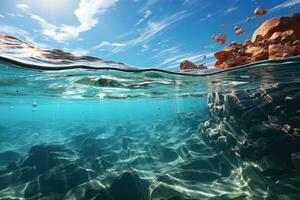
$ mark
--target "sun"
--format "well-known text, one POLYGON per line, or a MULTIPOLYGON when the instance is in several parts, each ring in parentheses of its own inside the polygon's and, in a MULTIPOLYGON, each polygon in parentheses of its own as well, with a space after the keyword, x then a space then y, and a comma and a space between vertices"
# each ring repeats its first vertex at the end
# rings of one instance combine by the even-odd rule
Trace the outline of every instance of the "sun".
POLYGON ((25 0, 21 0, 17 3, 27 5, 29 6, 29 11, 45 17, 46 18, 55 20, 63 21, 70 18, 74 16, 74 11, 78 6, 78 4, 79 0, 25 0))
POLYGON ((23 0, 19 2, 21 3, 28 4, 31 8, 36 9, 38 9, 44 11, 51 11, 55 10, 56 13, 59 14, 59 12, 70 7, 74 7, 74 5, 78 5, 78 0, 37 0, 29 0, 25 1, 23 0))

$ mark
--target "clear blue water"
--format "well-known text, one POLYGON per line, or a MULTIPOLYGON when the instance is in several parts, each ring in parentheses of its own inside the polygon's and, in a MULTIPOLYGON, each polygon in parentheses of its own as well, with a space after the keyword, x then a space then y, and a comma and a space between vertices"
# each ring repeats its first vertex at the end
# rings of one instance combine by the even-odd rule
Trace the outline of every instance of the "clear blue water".
MULTIPOLYGON (((300 145, 298 135, 298 125, 290 121, 279 123, 268 120, 282 116, 274 111, 282 105, 296 112, 289 119, 299 118, 299 102, 295 104, 277 103, 272 87, 276 89, 275 94, 283 94, 285 99, 296 99, 300 81, 299 58, 257 64, 239 69, 208 75, 203 74, 199 76, 179 75, 156 71, 132 72, 113 70, 72 69, 68 70, 34 70, 2 59, 0 67, 0 199, 112 199, 116 200, 165 199, 300 199, 300 186, 298 147, 278 158, 276 153, 266 153, 257 146, 270 146, 265 138, 280 138, 279 136, 265 137, 266 132, 258 128, 256 132, 241 125, 233 127, 231 119, 240 120, 236 116, 257 107, 264 111, 269 118, 263 119, 267 125, 278 124, 279 128, 270 129, 272 133, 278 130, 285 130, 287 124, 291 124, 293 133, 287 133, 300 145), (268 92, 273 99, 271 111, 259 106, 260 98, 268 100, 268 92), (250 103, 238 95, 242 91, 252 94, 255 105, 248 109, 250 103), (212 108, 233 109, 225 115, 216 114, 212 108), (241 151, 244 143, 253 144, 253 151, 241 151), (230 105, 230 94, 235 94, 238 101, 230 105), (222 100, 216 98, 210 99, 213 93, 226 98, 222 100), (260 140, 253 137, 254 132, 265 136, 260 140), (228 143, 230 134, 236 143, 228 143), (278 165, 279 161, 290 163, 285 166, 278 165), (263 97, 256 95, 264 90, 263 97), (226 138, 225 147, 221 141, 226 138)), ((260 117, 254 115, 247 118, 250 127, 256 127, 260 122, 254 120, 260 117)), ((286 148, 290 143, 280 141, 275 149, 286 148)))

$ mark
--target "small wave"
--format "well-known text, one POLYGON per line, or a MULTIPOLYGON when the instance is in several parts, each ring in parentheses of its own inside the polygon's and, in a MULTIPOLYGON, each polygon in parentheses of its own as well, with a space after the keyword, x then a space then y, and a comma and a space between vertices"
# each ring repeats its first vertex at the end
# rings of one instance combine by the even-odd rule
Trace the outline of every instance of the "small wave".
POLYGON ((0 63, 5 64, 13 65, 17 67, 32 69, 39 70, 48 70, 55 71, 76 69, 99 70, 109 70, 118 71, 139 73, 144 72, 160 72, 164 73, 177 75, 196 76, 207 76, 226 72, 233 71, 241 70, 247 68, 253 67, 257 67, 269 65, 296 64, 300 62, 300 56, 296 56, 287 58, 281 58, 277 59, 254 62, 249 64, 243 65, 237 67, 220 70, 210 68, 205 70, 189 72, 178 72, 172 71, 156 68, 143 68, 131 67, 128 65, 123 64, 112 61, 102 61, 102 63, 84 63, 82 62, 66 64, 52 64, 38 63, 19 58, 6 55, 0 55, 0 63))

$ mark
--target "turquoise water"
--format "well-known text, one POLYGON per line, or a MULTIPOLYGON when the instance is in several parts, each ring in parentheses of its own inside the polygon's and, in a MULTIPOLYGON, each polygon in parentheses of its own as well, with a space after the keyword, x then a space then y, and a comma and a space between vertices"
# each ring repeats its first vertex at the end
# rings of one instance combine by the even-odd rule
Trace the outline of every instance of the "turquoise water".
POLYGON ((156 71, 130 72, 115 70, 78 69, 54 70, 36 70, 5 60, 0 61, 0 199, 63 199, 144 200, 211 199, 300 199, 299 153, 299 121, 300 111, 298 98, 300 85, 299 58, 256 64, 231 71, 197 76, 174 74, 156 71), (279 150, 288 147, 292 150, 283 153, 279 150))

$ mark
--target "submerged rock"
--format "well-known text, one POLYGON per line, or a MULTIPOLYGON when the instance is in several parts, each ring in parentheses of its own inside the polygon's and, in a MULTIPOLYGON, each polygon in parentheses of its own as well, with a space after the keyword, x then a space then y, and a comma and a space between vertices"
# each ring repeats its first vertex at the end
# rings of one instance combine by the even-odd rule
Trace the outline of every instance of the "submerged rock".
POLYGON ((45 172, 53 167, 57 166, 61 164, 71 162, 77 159, 79 159, 78 158, 74 151, 68 149, 61 145, 36 145, 31 148, 28 155, 25 157, 21 164, 22 167, 28 166, 35 167, 38 173, 42 173, 45 172))
MULTIPOLYGON (((238 153, 244 159, 253 161, 259 166, 265 176, 269 176, 275 178, 281 177, 290 173, 299 168, 298 160, 300 149, 299 120, 300 108, 299 104, 295 103, 295 97, 298 102, 298 95, 300 88, 298 83, 274 84, 268 87, 237 91, 212 93, 208 95, 209 109, 211 119, 202 126, 201 133, 204 141, 216 151, 230 149, 238 153), (230 145, 226 144, 231 137, 230 145), (219 97, 224 97, 221 102, 219 97)), ((206 161, 202 161, 191 166, 207 166, 208 171, 214 168, 208 168, 206 161)))
POLYGON ((144 199, 145 195, 147 196, 148 192, 147 187, 147 183, 143 180, 139 178, 136 174, 129 172, 125 172, 125 173, 121 175, 121 176, 114 180, 109 189, 110 193, 114 200, 140 200, 144 199))
POLYGON ((21 157, 22 156, 18 153, 14 151, 8 150, 9 151, 0 152, 0 166, 2 165, 6 165, 12 162, 17 162, 21 157))
POLYGON ((72 144, 76 150, 80 152, 84 157, 89 157, 98 156, 102 154, 103 153, 103 149, 108 145, 109 145, 110 141, 107 139, 96 138, 94 135, 88 134, 77 134, 79 135, 75 135, 72 139, 72 144))
POLYGON ((295 153, 291 154, 291 159, 294 166, 297 170, 300 170, 300 152, 295 153))
POLYGON ((0 176, 0 190, 4 189, 5 188, 24 183, 30 181, 35 177, 36 177, 38 173, 34 167, 24 167, 17 169, 12 172, 4 174, 0 176))
POLYGON ((178 157, 178 155, 176 151, 170 148, 166 147, 162 145, 150 145, 145 147, 147 150, 151 152, 151 154, 152 154, 160 160, 158 161, 165 162, 171 162, 175 161, 178 157))
POLYGON ((199 183, 203 183, 210 182, 214 181, 221 177, 221 175, 217 173, 207 170, 182 170, 181 172, 177 173, 176 173, 173 175, 177 178, 179 178, 182 180, 194 181, 199 183))
POLYGON ((230 175, 231 171, 237 164, 238 163, 237 158, 234 152, 229 150, 221 152, 214 156, 205 158, 192 160, 182 165, 181 168, 184 170, 206 170, 211 171, 217 174, 221 174, 222 176, 226 177, 230 175))
POLYGON ((77 186, 71 190, 67 193, 64 199, 67 200, 72 199, 76 200, 77 199, 92 200, 90 199, 99 200, 113 200, 111 196, 108 192, 104 185, 101 184, 99 180, 95 179, 92 180, 77 186))
POLYGON ((127 86, 117 80, 113 79, 105 78, 94 79, 88 78, 85 78, 78 80, 74 83, 78 83, 80 84, 93 86, 98 87, 103 87, 120 88, 127 87, 127 86))
POLYGON ((153 185, 153 187, 151 189, 151 200, 197 200, 191 198, 186 194, 185 194, 176 187, 173 186, 165 183, 160 183, 153 185))
POLYGON ((64 196, 67 191, 82 183, 89 181, 91 178, 95 178, 97 175, 95 172, 82 168, 75 164, 63 164, 56 167, 37 177, 27 185, 25 192, 25 197, 28 198, 33 197, 37 195, 41 197, 55 194, 58 196, 64 196))

